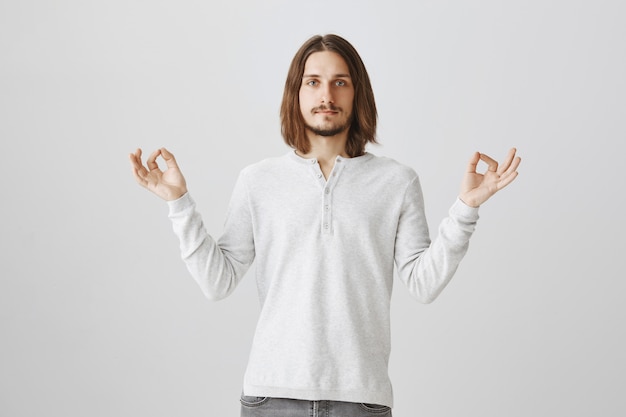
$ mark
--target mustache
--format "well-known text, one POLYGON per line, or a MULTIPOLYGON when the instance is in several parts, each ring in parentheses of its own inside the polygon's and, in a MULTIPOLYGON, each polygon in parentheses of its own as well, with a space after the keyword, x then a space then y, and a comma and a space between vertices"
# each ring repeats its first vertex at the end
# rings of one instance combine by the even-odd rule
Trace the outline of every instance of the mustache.
POLYGON ((321 111, 341 111, 343 110, 339 107, 335 106, 332 104, 328 105, 323 105, 316 107, 311 110, 312 113, 315 113, 321 111))

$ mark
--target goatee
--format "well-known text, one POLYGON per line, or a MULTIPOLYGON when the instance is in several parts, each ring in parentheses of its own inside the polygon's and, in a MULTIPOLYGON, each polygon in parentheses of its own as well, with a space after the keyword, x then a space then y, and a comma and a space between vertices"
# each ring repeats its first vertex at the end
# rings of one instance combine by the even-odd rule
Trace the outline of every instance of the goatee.
MULTIPOLYGON (((347 118, 344 124, 338 125, 333 125, 324 127, 320 126, 312 126, 308 124, 304 124, 306 128, 316 135, 324 137, 331 137, 343 132, 347 130, 351 126, 352 120, 352 113, 347 118)), ((328 107, 324 106, 316 107, 310 112, 315 113, 319 111, 329 110, 336 111, 341 111, 341 108, 336 107, 332 105, 328 107)))

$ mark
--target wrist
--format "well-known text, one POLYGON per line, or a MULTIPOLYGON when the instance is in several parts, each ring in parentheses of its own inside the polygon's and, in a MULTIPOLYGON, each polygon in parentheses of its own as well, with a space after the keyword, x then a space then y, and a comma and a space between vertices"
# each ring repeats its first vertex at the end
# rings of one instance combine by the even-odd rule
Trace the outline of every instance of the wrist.
POLYGON ((482 204, 476 200, 469 197, 466 195, 462 194, 458 196, 459 200, 469 207, 473 208, 477 208, 482 204))
POLYGON ((185 188, 181 189, 171 193, 167 196, 166 201, 174 201, 179 199, 183 196, 188 193, 188 190, 185 188))

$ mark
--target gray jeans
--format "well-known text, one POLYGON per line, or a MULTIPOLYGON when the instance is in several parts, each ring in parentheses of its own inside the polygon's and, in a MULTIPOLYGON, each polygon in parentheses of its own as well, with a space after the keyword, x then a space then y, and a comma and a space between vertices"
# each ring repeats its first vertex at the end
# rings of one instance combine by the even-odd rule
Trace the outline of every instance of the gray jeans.
POLYGON ((241 403, 241 417, 392 417, 392 415, 390 407, 372 404, 357 403, 334 401, 313 401, 289 399, 264 397, 258 397, 242 396, 240 401, 241 403))

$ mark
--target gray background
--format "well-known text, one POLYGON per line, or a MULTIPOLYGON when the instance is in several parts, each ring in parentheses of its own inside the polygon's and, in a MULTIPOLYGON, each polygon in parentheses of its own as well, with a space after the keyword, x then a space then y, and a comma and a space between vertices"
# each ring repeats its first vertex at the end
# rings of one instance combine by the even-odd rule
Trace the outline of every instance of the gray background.
POLYGON ((126 155, 140 145, 147 152, 165 145, 176 154, 211 234, 220 235, 229 196, 239 169, 252 162, 288 151, 279 134, 278 112, 287 68, 296 49, 312 34, 333 32, 344 36, 356 46, 368 67, 379 107, 381 145, 369 148, 372 153, 389 156, 415 168, 421 176, 432 235, 455 198, 467 159, 476 149, 501 159, 510 146, 517 146, 523 159, 518 180, 481 208, 481 219, 468 254, 452 283, 434 304, 425 306, 413 301, 400 283, 395 287, 392 312, 393 348, 390 369, 396 396, 395 416, 618 416, 626 414, 624 342, 624 222, 622 214, 626 96, 625 5, 619 1, 314 1, 81 1, 0 1, 0 114, 2 215, 0 221, 0 416, 238 416, 238 396, 259 306, 250 275, 230 298, 216 304, 206 301, 181 262, 164 203, 134 184, 126 155))

